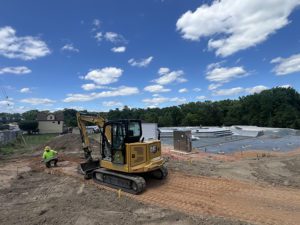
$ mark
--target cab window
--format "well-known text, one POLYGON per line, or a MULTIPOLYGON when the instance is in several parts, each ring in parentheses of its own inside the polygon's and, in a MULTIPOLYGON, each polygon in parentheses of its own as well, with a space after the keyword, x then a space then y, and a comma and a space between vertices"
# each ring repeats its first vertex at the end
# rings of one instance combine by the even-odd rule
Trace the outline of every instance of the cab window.
POLYGON ((137 137, 141 135, 141 131, 140 124, 139 122, 130 122, 128 126, 128 136, 131 137, 137 137))

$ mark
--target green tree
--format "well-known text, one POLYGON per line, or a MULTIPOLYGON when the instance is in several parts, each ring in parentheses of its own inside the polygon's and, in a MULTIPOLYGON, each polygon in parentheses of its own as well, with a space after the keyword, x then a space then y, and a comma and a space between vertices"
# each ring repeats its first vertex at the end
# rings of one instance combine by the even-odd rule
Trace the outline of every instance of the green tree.
POLYGON ((189 113, 184 117, 184 118, 182 122, 182 125, 187 126, 198 126, 200 125, 197 114, 189 113))
POLYGON ((19 124, 20 129, 24 131, 27 131, 28 134, 31 134, 32 132, 37 130, 38 128, 38 123, 37 121, 27 120, 22 120, 24 121, 20 121, 19 124))
POLYGON ((64 117, 64 121, 67 127, 76 127, 77 125, 77 120, 76 116, 77 110, 73 109, 64 109, 63 111, 64 117))
POLYGON ((32 110, 25 112, 22 114, 22 118, 25 120, 36 120, 37 116, 38 110, 32 110))

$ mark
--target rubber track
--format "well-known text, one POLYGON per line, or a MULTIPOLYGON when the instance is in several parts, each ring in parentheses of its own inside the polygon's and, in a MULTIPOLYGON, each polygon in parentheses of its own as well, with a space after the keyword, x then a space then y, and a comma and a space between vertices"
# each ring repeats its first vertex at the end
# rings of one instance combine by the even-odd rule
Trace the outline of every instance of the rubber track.
POLYGON ((164 164, 162 167, 154 171, 150 172, 151 176, 156 179, 162 180, 166 178, 168 175, 168 170, 166 166, 164 164), (154 175, 155 171, 156 171, 158 170, 162 173, 162 177, 158 177, 154 175))
POLYGON ((163 178, 161 179, 165 179, 168 175, 168 170, 166 166, 164 165, 159 169, 161 170, 163 174, 163 178))
POLYGON ((116 189, 120 189, 123 191, 133 194, 138 194, 142 192, 146 189, 146 183, 144 178, 139 176, 131 175, 124 174, 107 170, 102 168, 98 169, 93 171, 93 180, 97 183, 111 187, 116 189), (96 173, 100 173, 106 176, 128 180, 135 183, 138 186, 137 191, 134 191, 134 190, 130 188, 121 187, 111 183, 107 183, 99 180, 96 178, 96 173))

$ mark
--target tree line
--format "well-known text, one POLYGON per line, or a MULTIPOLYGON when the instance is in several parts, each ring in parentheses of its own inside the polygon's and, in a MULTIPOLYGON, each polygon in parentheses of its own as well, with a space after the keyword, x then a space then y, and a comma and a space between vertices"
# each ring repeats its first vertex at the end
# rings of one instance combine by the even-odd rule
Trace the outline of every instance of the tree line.
POLYGON ((236 100, 231 100, 196 102, 192 102, 182 105, 163 108, 145 109, 130 109, 127 107, 121 110, 110 110, 107 114, 107 119, 132 118, 136 118, 148 122, 154 122, 161 126, 214 126, 249 125, 272 127, 293 128, 300 129, 300 95, 294 88, 282 88, 278 87, 273 89, 265 90, 258 94, 254 94, 242 97, 236 100))
MULTIPOLYGON (((212 126, 251 125, 271 127, 293 128, 300 129, 300 95, 294 88, 283 88, 277 87, 272 89, 266 90, 260 93, 241 97, 235 100, 229 100, 197 102, 192 102, 176 106, 161 108, 130 108, 126 106, 122 109, 111 110, 108 112, 100 112, 101 115, 109 120, 128 119, 140 119, 145 122, 158 123, 159 127, 166 126, 212 126)), ((76 117, 76 110, 72 109, 64 109, 65 125, 72 127, 77 126, 76 117)), ((38 110, 32 110, 13 117, 19 120, 35 120, 38 110)), ((0 119, 2 114, 1 112, 0 119)))

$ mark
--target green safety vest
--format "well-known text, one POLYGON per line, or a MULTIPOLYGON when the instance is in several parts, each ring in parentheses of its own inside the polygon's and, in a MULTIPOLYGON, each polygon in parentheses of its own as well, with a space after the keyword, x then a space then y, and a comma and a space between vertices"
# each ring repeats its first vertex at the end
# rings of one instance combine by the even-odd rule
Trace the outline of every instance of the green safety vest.
POLYGON ((46 161, 48 161, 55 157, 55 155, 58 153, 56 151, 52 150, 48 151, 50 152, 44 151, 43 155, 43 159, 46 161))

